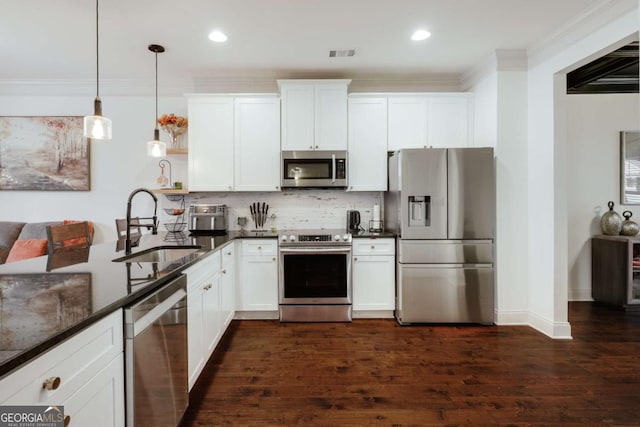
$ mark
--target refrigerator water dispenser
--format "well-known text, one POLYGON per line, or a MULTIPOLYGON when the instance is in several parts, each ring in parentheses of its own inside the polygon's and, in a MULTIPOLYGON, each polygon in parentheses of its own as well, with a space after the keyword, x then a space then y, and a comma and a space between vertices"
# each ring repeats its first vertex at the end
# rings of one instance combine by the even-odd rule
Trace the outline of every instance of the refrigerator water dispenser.
POLYGON ((408 219, 409 223, 409 227, 424 227, 430 225, 430 218, 431 196, 409 196, 409 211, 408 209, 409 217, 408 219))

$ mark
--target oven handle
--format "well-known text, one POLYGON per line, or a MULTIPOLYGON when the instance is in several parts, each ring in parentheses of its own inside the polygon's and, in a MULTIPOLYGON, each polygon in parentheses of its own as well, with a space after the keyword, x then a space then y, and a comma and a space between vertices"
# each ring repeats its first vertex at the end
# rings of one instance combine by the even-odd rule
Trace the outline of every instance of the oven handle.
POLYGON ((324 248, 318 247, 306 247, 302 248, 280 248, 280 253, 286 254, 289 253, 323 253, 328 254, 326 253, 343 254, 348 254, 352 251, 350 247, 339 248, 333 247, 334 248, 322 247, 324 248))
POLYGON ((335 183, 336 181, 336 158, 335 154, 332 154, 332 182, 335 183))

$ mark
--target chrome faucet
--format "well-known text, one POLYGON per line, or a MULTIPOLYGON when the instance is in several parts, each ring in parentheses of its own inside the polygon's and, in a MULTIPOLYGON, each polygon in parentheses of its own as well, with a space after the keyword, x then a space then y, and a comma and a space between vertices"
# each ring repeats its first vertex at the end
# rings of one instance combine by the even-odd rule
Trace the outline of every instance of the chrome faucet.
POLYGON ((153 217, 138 218, 141 219, 152 219, 152 224, 142 224, 138 222, 134 226, 144 227, 152 230, 152 234, 157 234, 158 223, 157 218, 157 206, 158 202, 157 198, 150 190, 143 188, 138 188, 129 195, 127 206, 126 219, 126 230, 125 253, 128 256, 131 252, 131 212, 132 200, 135 195, 141 192, 147 193, 154 199, 154 210, 153 217))

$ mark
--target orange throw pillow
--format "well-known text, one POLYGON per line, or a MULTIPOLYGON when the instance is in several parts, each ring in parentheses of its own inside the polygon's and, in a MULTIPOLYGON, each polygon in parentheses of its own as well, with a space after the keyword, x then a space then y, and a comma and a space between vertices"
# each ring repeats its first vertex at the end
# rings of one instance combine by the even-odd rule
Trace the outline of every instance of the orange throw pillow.
POLYGON ((6 260, 6 263, 14 262, 22 260, 41 256, 46 254, 48 244, 46 239, 26 239, 24 240, 17 240, 12 247, 6 260))
MULTIPOLYGON (((82 245, 86 243, 86 238, 76 238, 74 239, 65 240, 63 243, 64 246, 71 246, 82 245)), ((88 243, 91 244, 94 232, 93 225, 92 221, 87 221, 88 225, 90 240, 88 243)), ((66 225, 76 223, 84 222, 85 221, 73 220, 64 220, 62 225, 66 225)))

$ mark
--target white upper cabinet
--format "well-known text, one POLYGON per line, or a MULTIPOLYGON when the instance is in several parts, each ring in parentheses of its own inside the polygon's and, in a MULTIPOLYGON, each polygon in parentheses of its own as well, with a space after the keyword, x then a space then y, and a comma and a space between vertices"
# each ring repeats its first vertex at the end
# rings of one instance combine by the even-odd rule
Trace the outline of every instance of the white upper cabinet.
POLYGON ((190 191, 229 191, 233 189, 234 125, 233 127, 234 106, 233 97, 196 97, 188 99, 188 117, 189 121, 188 144, 188 186, 190 191))
POLYGON ((378 97, 374 98, 361 98, 353 97, 348 100, 348 113, 349 117, 348 132, 348 191, 387 191, 387 99, 378 97))
POLYGON ((282 135, 281 146, 282 150, 347 150, 347 87, 351 80, 278 80, 282 101, 282 135))
POLYGON ((234 191, 279 191, 280 181, 280 106, 279 99, 274 97, 266 98, 236 98, 235 102, 234 171, 234 191))
POLYGON ((394 151, 401 148, 422 148, 427 146, 427 99, 424 97, 399 97, 401 98, 390 97, 388 100, 388 151, 394 151))
POLYGON ((415 148, 434 147, 438 148, 453 147, 465 147, 472 146, 472 130, 473 118, 471 94, 465 93, 434 93, 432 94, 424 94, 389 96, 388 101, 388 151, 394 151, 401 148, 415 148))
POLYGON ((280 109, 278 96, 272 95, 248 96, 232 95, 226 96, 206 95, 197 95, 189 98, 189 191, 280 191, 280 109))

